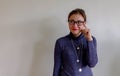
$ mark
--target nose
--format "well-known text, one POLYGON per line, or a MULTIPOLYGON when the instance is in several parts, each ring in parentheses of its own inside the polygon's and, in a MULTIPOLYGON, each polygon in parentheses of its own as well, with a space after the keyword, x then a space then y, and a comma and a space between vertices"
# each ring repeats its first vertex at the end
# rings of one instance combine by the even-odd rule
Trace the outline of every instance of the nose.
POLYGON ((74 22, 73 27, 78 27, 77 23, 75 23, 74 22))

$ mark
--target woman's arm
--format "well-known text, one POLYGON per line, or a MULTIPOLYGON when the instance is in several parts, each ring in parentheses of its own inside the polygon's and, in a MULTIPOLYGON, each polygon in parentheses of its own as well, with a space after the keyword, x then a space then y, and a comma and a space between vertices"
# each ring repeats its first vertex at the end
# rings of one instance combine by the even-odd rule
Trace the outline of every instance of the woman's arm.
POLYGON ((61 63, 61 50, 59 42, 59 40, 57 40, 55 45, 54 54, 54 65, 53 76, 59 76, 60 69, 61 63))
POLYGON ((86 52, 87 56, 86 54, 87 62, 87 63, 89 67, 93 67, 97 64, 98 60, 97 51, 97 43, 95 38, 93 36, 93 40, 92 41, 88 41, 87 54, 86 52))

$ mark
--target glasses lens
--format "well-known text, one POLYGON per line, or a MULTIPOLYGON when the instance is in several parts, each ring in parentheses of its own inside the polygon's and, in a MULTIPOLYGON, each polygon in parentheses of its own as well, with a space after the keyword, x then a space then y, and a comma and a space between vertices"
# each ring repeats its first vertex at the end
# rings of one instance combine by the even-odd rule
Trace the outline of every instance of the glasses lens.
POLYGON ((69 24, 73 24, 72 25, 76 22, 73 20, 68 20, 69 24))
POLYGON ((76 23, 77 25, 81 25, 85 22, 83 21, 79 21, 81 20, 76 21, 72 20, 68 20, 68 21, 70 25, 74 25, 76 23))
POLYGON ((77 25, 82 25, 84 22, 85 21, 76 21, 77 25))

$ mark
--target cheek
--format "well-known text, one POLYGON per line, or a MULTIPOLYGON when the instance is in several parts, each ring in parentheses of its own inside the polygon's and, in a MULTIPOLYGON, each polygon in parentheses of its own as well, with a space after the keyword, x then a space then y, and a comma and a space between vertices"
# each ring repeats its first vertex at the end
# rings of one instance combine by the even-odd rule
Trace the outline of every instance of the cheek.
POLYGON ((70 31, 72 31, 72 27, 68 26, 70 31))
POLYGON ((80 29, 84 29, 86 28, 82 25, 83 26, 79 26, 80 29))
POLYGON ((69 29, 71 29, 71 28, 68 24, 69 29))

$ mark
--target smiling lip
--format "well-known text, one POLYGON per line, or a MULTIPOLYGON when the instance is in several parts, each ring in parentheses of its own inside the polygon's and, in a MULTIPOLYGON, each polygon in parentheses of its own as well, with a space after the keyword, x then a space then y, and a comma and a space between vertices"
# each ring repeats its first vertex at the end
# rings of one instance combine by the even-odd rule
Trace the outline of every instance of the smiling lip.
POLYGON ((73 29, 71 30, 75 30, 75 31, 79 29, 73 29))

